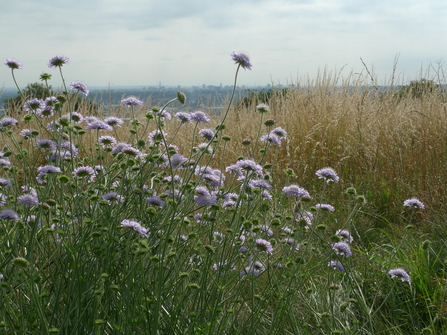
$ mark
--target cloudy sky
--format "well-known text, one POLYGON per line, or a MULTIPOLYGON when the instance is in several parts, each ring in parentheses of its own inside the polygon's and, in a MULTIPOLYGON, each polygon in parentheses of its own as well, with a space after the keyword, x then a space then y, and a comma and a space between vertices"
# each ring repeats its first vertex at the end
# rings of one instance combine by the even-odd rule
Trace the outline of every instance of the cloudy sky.
MULTIPOLYGON (((447 58, 447 2, 443 0, 196 0, 84 0, 72 1, 40 0, 0 0, 0 59, 12 58, 22 61, 24 68, 14 72, 20 86, 37 81, 42 72, 54 73, 52 85, 58 87, 61 83, 58 71, 47 68, 47 60, 55 55, 66 55, 72 63, 62 68, 67 81, 83 81, 90 86, 159 85, 173 85, 232 84, 236 67, 229 56, 232 51, 249 53, 253 66, 252 71, 241 71, 239 78, 239 85, 262 86, 271 83, 287 84, 316 78, 318 71, 326 70, 346 76, 350 73, 366 75, 360 56, 381 85, 386 83, 392 75, 395 60, 398 55, 396 72, 402 80, 413 80, 432 67, 429 76, 443 73, 438 68, 447 58)), ((0 69, 0 87, 14 87, 9 69, 3 65, 0 69)))

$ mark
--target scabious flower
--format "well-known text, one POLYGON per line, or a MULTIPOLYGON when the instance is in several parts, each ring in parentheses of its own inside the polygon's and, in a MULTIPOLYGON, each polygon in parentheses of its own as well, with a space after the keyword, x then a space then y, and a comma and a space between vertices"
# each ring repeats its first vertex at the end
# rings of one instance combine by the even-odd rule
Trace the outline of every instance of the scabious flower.
POLYGON ((175 154, 170 157, 170 161, 171 163, 172 169, 178 169, 182 168, 182 164, 187 161, 187 158, 180 154, 175 154))
POLYGON ((348 257, 352 256, 352 253, 349 246, 346 242, 337 242, 332 245, 332 248, 336 254, 348 257))
POLYGON ((74 111, 70 113, 65 117, 73 122, 80 124, 84 119, 83 115, 78 112, 74 111))
POLYGON ((224 201, 222 205, 223 208, 234 206, 237 202, 239 195, 235 193, 228 193, 223 196, 224 201))
POLYGON ((211 129, 203 128, 205 129, 201 129, 198 134, 204 138, 208 141, 212 141, 215 137, 215 134, 213 130, 211 129))
POLYGON ((211 120, 210 119, 204 112, 200 111, 195 111, 190 114, 191 116, 191 120, 192 120, 198 123, 204 122, 205 123, 210 123, 211 120))
POLYGON ((49 68, 53 68, 55 69, 69 63, 70 61, 68 57, 61 55, 56 55, 49 60, 47 64, 49 68))
POLYGON ((326 204, 317 204, 316 203, 315 208, 325 211, 331 211, 331 212, 335 211, 335 209, 332 205, 326 204))
POLYGON ((146 198, 146 202, 151 206, 156 206, 162 208, 164 206, 164 202, 160 197, 156 196, 153 196, 146 198))
POLYGON ((5 188, 12 187, 12 183, 11 180, 4 178, 0 177, 0 187, 5 188))
POLYGON ((105 119, 104 118, 104 122, 108 124, 109 126, 116 127, 121 127, 121 126, 124 122, 123 120, 117 117, 109 117, 105 119))
POLYGON ((9 209, 4 209, 0 214, 0 219, 15 221, 19 221, 20 219, 19 215, 13 210, 9 209))
POLYGON ((263 273, 266 269, 264 265, 260 262, 258 261, 254 261, 256 262, 250 262, 246 268, 242 271, 240 273, 240 277, 242 277, 248 275, 257 276, 263 273))
POLYGON ((115 138, 111 136, 102 136, 98 138, 98 143, 104 147, 113 146, 117 143, 115 138))
POLYGON ((303 197, 308 197, 310 196, 308 191, 301 187, 296 184, 292 184, 288 186, 285 186, 282 190, 286 195, 293 196, 298 197, 296 198, 303 197))
POLYGON ((37 115, 43 117, 50 117, 54 115, 54 109, 50 106, 46 106, 41 110, 36 112, 37 115))
POLYGON ((54 141, 49 139, 44 139, 36 141, 36 146, 39 148, 46 150, 51 150, 56 148, 56 144, 58 144, 54 141))
POLYGON ((179 112, 174 115, 182 124, 190 123, 191 121, 191 115, 188 113, 183 112, 179 112))
POLYGON ((5 117, 0 120, 0 129, 1 129, 16 125, 18 122, 18 120, 14 118, 6 117, 5 117))
POLYGON ((260 139, 260 140, 264 142, 268 142, 275 145, 280 146, 281 146, 281 140, 277 135, 270 133, 269 134, 261 136, 260 139))
POLYGON ((400 268, 396 268, 389 270, 388 274, 392 277, 390 278, 398 278, 402 280, 402 282, 409 282, 411 281, 411 277, 410 276, 404 269, 400 268))
POLYGON ((404 201, 404 206, 408 207, 411 209, 424 209, 425 207, 425 206, 418 198, 414 197, 409 199, 408 199, 404 201))
POLYGON ((199 186, 195 189, 196 194, 194 197, 194 199, 199 206, 209 206, 217 203, 217 201, 216 197, 212 196, 210 192, 205 188, 207 187, 199 186))
POLYGON ((6 204, 7 198, 4 194, 0 193, 0 207, 2 207, 6 204))
POLYGON ((272 134, 273 134, 277 136, 281 139, 286 138, 287 136, 287 134, 285 130, 280 127, 278 127, 274 129, 269 133, 272 134))
POLYGON ((96 129, 99 130, 109 130, 109 131, 113 130, 113 127, 112 127, 103 121, 98 120, 96 121, 95 121, 86 125, 85 129, 88 130, 96 129))
POLYGON ((58 167, 50 165, 45 165, 47 166, 42 166, 38 167, 37 172, 38 172, 37 181, 41 184, 46 183, 46 180, 44 179, 48 174, 59 173, 61 172, 61 169, 58 167))
POLYGON ((335 235, 340 237, 342 241, 348 243, 352 243, 353 241, 354 240, 349 231, 341 229, 336 231, 335 235))
POLYGON ((260 113, 266 113, 270 111, 270 110, 269 106, 263 103, 260 104, 256 106, 256 110, 260 113))
POLYGON ((126 219, 121 222, 121 227, 126 228, 130 228, 137 232, 143 237, 149 237, 149 234, 147 228, 143 227, 139 222, 135 220, 130 220, 126 219))
POLYGON ((71 82, 70 85, 72 88, 77 90, 81 92, 86 96, 88 96, 89 92, 89 91, 85 83, 81 82, 71 82))
POLYGON ((339 178, 336 173, 335 170, 329 167, 325 167, 327 168, 323 168, 317 171, 316 174, 319 178, 319 179, 323 179, 328 183, 332 181, 334 182, 338 182, 339 180, 339 178))
POLYGON ((122 100, 121 101, 121 105, 124 106, 134 106, 143 105, 143 102, 139 100, 135 97, 131 96, 131 97, 126 98, 122 100))
POLYGON ((18 69, 22 69, 23 67, 22 63, 16 60, 9 58, 7 58, 4 62, 5 65, 9 67, 9 68, 13 70, 18 69))
POLYGON ((270 242, 266 240, 262 239, 256 239, 255 242, 255 246, 258 251, 263 252, 270 254, 272 254, 273 248, 270 242))
POLYGON ((89 183, 93 182, 96 176, 96 172, 92 167, 88 166, 83 166, 76 168, 72 173, 73 177, 78 178, 83 178, 88 177, 88 181, 89 183))
POLYGON ((110 192, 108 193, 103 195, 102 198, 102 199, 107 201, 110 204, 114 203, 118 204, 119 203, 123 203, 125 199, 124 198, 124 197, 120 195, 116 192, 110 192))
POLYGON ((29 193, 27 193, 17 197, 18 202, 21 204, 28 206, 33 206, 38 205, 39 201, 37 195, 38 194, 29 193))
MULTIPOLYGON (((250 172, 259 176, 262 176, 263 172, 262 166, 256 163, 252 160, 246 159, 248 160, 238 160, 236 164, 226 167, 226 171, 230 173, 234 173, 240 176, 240 177, 244 177, 243 176, 242 170, 248 173, 250 173, 250 172)), ((241 179, 245 179, 243 178, 238 178, 241 179)))
POLYGON ((343 272, 345 271, 345 269, 343 265, 340 261, 333 261, 333 260, 328 263, 328 266, 340 271, 343 272))
POLYGON ((252 65, 250 62, 249 56, 244 53, 240 52, 239 53, 233 52, 232 51, 231 56, 234 62, 243 68, 251 70, 252 66, 252 65))
POLYGON ((156 129, 148 134, 148 139, 150 144, 153 145, 157 143, 159 143, 164 139, 162 138, 166 138, 167 134, 166 132, 162 130, 156 129))

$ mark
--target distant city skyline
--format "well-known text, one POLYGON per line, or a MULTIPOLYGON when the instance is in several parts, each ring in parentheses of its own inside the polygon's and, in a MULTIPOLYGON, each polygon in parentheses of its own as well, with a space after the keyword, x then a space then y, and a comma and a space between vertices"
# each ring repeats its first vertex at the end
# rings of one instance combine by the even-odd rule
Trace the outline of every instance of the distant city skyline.
MULTIPOLYGON (((231 52, 246 51, 250 56, 254 69, 239 72, 238 84, 252 87, 276 84, 302 83, 328 74, 340 82, 351 75, 351 81, 371 82, 361 58, 379 85, 385 85, 395 74, 395 80, 402 83, 422 76, 443 78, 442 66, 447 53, 447 45, 441 42, 447 34, 447 2, 440 0, 417 1, 413 0, 377 1, 363 0, 222 0, 213 1, 197 0, 183 1, 130 0, 126 2, 115 0, 81 0, 74 2, 21 0, 14 2, 3 1, 0 16, 2 24, 2 48, 0 52, 1 61, 9 57, 23 62, 23 69, 14 72, 20 87, 38 80, 42 72, 53 74, 52 87, 60 87, 62 81, 58 72, 47 67, 46 62, 55 55, 66 55, 72 62, 62 68, 66 82, 83 81, 89 86, 126 86, 157 85, 160 81, 166 86, 198 86, 203 84, 218 85, 232 85, 236 68, 230 57, 231 52)), ((0 87, 14 87, 9 69, 3 65, 0 70, 0 87)))

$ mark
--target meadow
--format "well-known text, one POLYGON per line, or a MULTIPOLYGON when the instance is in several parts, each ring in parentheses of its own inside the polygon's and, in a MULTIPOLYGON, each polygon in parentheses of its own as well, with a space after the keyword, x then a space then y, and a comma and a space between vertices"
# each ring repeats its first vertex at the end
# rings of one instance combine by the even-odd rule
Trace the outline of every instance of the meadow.
MULTIPOLYGON (((222 115, 180 108, 187 98, 181 91, 162 107, 134 97, 124 97, 113 115, 93 114, 87 102, 88 88, 83 82, 66 83, 62 68, 73 65, 66 56, 54 56, 47 63, 54 73, 41 75, 42 82, 60 82, 62 89, 53 96, 42 99, 24 95, 21 106, 0 120, 0 334, 446 334, 447 330, 446 269, 447 131, 446 103, 440 88, 426 85, 432 81, 416 80, 412 85, 381 90, 366 76, 354 74, 342 80, 337 73, 323 72, 318 78, 287 89, 274 89, 267 100, 256 94, 245 100, 229 97, 222 115)), ((233 52, 229 61, 235 62, 235 89, 238 76, 248 75, 252 65, 247 55, 233 52)), ((4 61, 14 79, 23 66, 14 59, 4 61)))

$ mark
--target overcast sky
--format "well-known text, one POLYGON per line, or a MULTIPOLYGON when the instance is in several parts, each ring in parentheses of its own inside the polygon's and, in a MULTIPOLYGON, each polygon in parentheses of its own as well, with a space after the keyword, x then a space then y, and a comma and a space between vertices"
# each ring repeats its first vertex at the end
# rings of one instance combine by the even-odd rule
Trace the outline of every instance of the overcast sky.
MULTIPOLYGON (((443 0, 216 0, 84 0, 72 1, 40 0, 0 0, 0 55, 2 63, 7 57, 23 62, 23 69, 14 71, 20 86, 37 81, 41 72, 53 73, 52 85, 56 87, 62 84, 58 72, 47 67, 47 60, 55 55, 66 55, 72 63, 62 68, 66 81, 84 81, 88 86, 129 85, 173 85, 232 84, 236 67, 230 57, 230 53, 243 51, 249 55, 253 65, 252 71, 241 71, 238 81, 240 85, 263 86, 269 83, 295 83, 307 77, 314 79, 318 71, 326 68, 334 73, 343 69, 342 74, 365 73, 360 56, 377 78, 378 84, 385 84, 392 75, 395 57, 399 55, 396 71, 403 79, 412 80, 418 77, 422 68, 424 73, 431 66, 437 69, 447 58, 447 2, 443 0)), ((0 70, 0 87, 13 87, 10 69, 3 65, 0 70)), ((430 75, 435 76, 437 71, 431 71, 430 75)))

